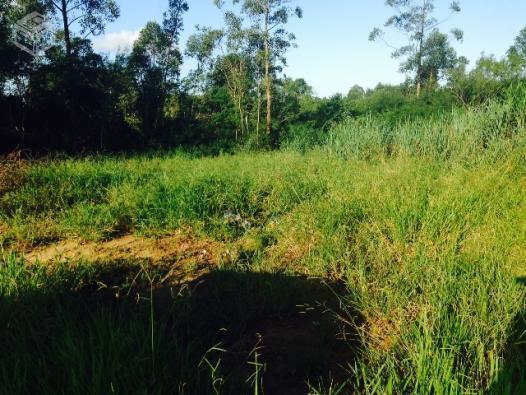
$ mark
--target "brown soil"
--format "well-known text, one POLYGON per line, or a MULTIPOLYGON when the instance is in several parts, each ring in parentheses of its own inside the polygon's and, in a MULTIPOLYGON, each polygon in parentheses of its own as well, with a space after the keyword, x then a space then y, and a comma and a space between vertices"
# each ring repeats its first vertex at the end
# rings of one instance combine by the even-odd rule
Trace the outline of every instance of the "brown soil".
POLYGON ((166 267, 170 265, 169 277, 181 282, 191 281, 201 276, 217 266, 225 249, 222 244, 212 240, 198 239, 187 236, 180 231, 168 236, 157 238, 147 238, 133 235, 129 235, 107 241, 95 242, 89 242, 78 239, 63 241, 32 250, 25 254, 25 259, 30 263, 37 263, 48 265, 55 263, 70 262, 74 264, 81 262, 85 262, 101 264, 117 264, 121 263, 134 264, 142 264, 166 267))

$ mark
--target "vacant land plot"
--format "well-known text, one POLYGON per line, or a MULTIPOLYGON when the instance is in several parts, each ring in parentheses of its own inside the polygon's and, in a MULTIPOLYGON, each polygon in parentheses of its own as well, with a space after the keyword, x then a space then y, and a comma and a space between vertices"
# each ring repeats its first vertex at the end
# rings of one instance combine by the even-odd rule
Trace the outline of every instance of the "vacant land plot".
POLYGON ((3 254, 0 266, 0 354, 0 377, 6 393, 43 390, 104 393, 161 392, 201 393, 265 390, 269 393, 348 393, 355 391, 368 393, 417 392, 445 393, 520 390, 524 371, 521 335, 526 331, 523 281, 526 277, 526 148, 522 117, 501 104, 462 112, 429 122, 405 124, 390 130, 371 120, 353 121, 335 128, 325 145, 302 153, 290 151, 201 158, 175 155, 58 160, 16 165, 16 180, 6 181, 0 200, 0 225, 3 254))

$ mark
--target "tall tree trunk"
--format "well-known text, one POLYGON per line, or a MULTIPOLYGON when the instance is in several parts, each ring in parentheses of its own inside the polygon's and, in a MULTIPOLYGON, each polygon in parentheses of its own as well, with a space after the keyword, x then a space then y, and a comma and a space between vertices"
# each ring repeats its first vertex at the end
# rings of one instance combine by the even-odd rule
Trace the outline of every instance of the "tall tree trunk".
POLYGON ((72 49, 70 33, 69 26, 68 9, 67 11, 68 4, 67 0, 61 0, 61 7, 60 11, 62 15, 63 26, 64 32, 64 39, 66 47, 66 53, 69 57, 71 55, 72 49))
POLYGON ((267 1, 265 12, 265 44, 264 42, 265 50, 265 69, 266 91, 267 107, 266 122, 266 126, 267 134, 270 135, 272 131, 272 95, 271 91, 270 68, 270 34, 269 30, 270 6, 269 2, 267 1))
POLYGON ((429 73, 428 90, 431 91, 433 89, 435 81, 435 72, 432 68, 429 73))
POLYGON ((416 92, 417 98, 419 98, 421 94, 422 76, 422 60, 423 34, 423 30, 422 32, 422 36, 420 39, 418 50, 417 58, 418 66, 417 64, 416 85, 416 92))
POLYGON ((244 114, 242 106, 242 97, 240 96, 237 101, 238 101, 238 108, 240 123, 240 131, 241 135, 244 135, 245 130, 244 125, 244 114))
POLYGON ((425 37, 425 29, 427 17, 425 10, 428 2, 424 0, 422 7, 422 12, 420 24, 419 39, 418 46, 417 61, 418 65, 417 65, 416 88, 416 93, 418 99, 421 94, 422 83, 423 53, 423 45, 425 37))
POLYGON ((261 73, 259 72, 258 80, 257 95, 257 114, 256 135, 256 143, 259 147, 259 134, 261 119, 261 73))

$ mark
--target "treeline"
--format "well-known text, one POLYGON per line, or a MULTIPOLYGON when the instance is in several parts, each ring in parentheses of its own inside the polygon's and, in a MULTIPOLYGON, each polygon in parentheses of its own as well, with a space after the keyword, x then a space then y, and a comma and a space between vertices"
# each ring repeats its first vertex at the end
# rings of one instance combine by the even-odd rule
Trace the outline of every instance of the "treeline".
MULTIPOLYGON (((299 140, 318 141, 334 123, 350 117, 376 116, 394 124, 406 118, 427 117, 456 107, 482 103, 501 94, 508 87, 526 78, 526 28, 521 33, 503 59, 483 55, 473 67, 452 48, 450 39, 462 40, 463 34, 458 28, 448 35, 440 31, 432 2, 390 1, 386 3, 398 12, 384 24, 402 31, 410 38, 407 45, 396 49, 393 55, 401 60, 401 71, 408 75, 406 82, 396 86, 379 84, 376 88, 366 90, 356 85, 347 94, 320 99, 304 79, 289 79, 283 72, 288 50, 295 45, 295 36, 286 29, 290 18, 302 18, 302 10, 286 0, 271 0, 213 1, 224 13, 224 25, 217 27, 199 26, 182 49, 180 37, 188 4, 183 0, 169 0, 161 21, 147 22, 130 52, 110 59, 95 52, 90 38, 104 32, 106 25, 119 17, 121 11, 114 0, 87 2, 80 0, 24 0, 14 1, 0 0, 0 152, 26 148, 36 154, 57 151, 71 153, 153 149, 179 147, 197 147, 213 152, 241 147, 260 149, 275 148, 299 140), (55 18, 61 27, 47 42, 46 49, 35 57, 15 46, 12 39, 14 22, 33 11, 55 18), (196 69, 184 76, 180 73, 184 55, 195 60, 196 69)), ((370 39, 388 41, 386 32, 374 28, 370 39)), ((451 6, 452 15, 461 9, 455 1, 451 6)))

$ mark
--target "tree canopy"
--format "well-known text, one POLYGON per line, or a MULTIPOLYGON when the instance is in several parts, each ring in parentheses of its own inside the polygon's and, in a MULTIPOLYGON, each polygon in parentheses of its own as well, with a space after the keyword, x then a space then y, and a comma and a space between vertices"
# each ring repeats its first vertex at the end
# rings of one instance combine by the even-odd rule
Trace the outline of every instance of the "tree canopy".
MULTIPOLYGON (((450 15, 439 20, 432 0, 387 0, 386 5, 395 12, 385 23, 384 28, 398 30, 410 39, 407 44, 393 48, 393 56, 400 59, 400 69, 411 78, 399 85, 378 84, 375 88, 350 87, 346 94, 320 98, 306 80, 287 76, 287 55, 296 45, 296 36, 288 28, 291 18, 303 17, 303 10, 292 0, 211 0, 209 5, 219 7, 223 14, 223 22, 217 26, 196 26, 185 43, 180 42, 189 3, 183 0, 166 0, 166 7, 160 19, 146 22, 130 50, 110 56, 99 54, 93 48, 92 39, 120 16, 120 9, 115 0, 1 0, 0 8, 0 150, 4 152, 17 148, 29 149, 37 153, 137 150, 181 147, 217 152, 242 148, 267 149, 288 145, 319 142, 332 125, 348 117, 380 117, 390 125, 408 118, 431 116, 458 106, 478 104, 503 95, 507 88, 526 78, 526 27, 520 32, 503 58, 485 55, 472 65, 453 48, 453 40, 462 39, 463 33, 457 29, 447 33, 440 30, 441 22, 460 11, 459 2, 450 3, 450 15), (36 58, 12 45, 12 26, 20 18, 34 10, 60 21, 60 28, 50 40, 48 50, 36 58)), ((388 32, 378 28, 371 33, 370 39, 389 42, 388 32)))

